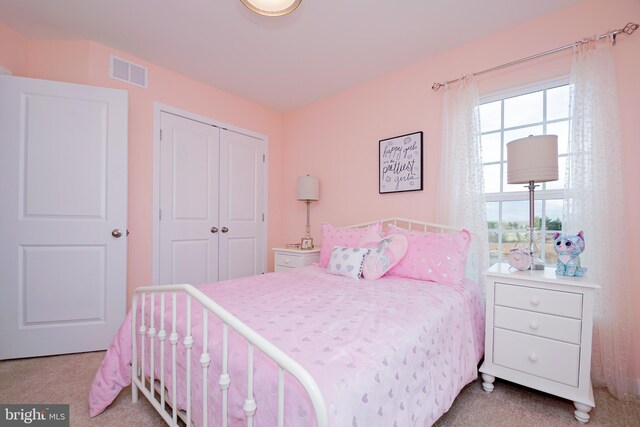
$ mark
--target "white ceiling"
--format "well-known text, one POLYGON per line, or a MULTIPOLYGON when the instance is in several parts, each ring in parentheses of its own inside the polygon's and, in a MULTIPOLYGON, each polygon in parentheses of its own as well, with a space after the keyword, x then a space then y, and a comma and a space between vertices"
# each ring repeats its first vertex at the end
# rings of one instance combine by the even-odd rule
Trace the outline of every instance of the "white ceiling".
POLYGON ((281 111, 289 111, 397 69, 408 66, 436 53, 566 7, 582 0, 306 0, 289 16, 271 18, 255 15, 236 0, 0 0, 0 20, 30 39, 87 39, 113 47, 221 89, 281 111))

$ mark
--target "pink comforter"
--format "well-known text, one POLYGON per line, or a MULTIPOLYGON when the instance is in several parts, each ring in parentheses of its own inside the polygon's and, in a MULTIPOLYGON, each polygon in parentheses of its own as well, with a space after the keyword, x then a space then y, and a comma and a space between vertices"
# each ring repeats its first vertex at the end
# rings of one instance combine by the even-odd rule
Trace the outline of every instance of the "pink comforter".
MULTIPOLYGON (((319 267, 311 266, 284 273, 276 273, 198 286, 204 293, 299 362, 316 380, 328 406, 330 425, 360 427, 378 425, 399 426, 430 425, 448 410, 461 389, 478 376, 476 368, 484 350, 484 303, 477 284, 467 281, 457 286, 397 278, 383 278, 376 281, 358 281, 328 274, 319 267)), ((106 355, 91 387, 89 398, 91 416, 99 415, 113 401, 122 388, 131 383, 131 347, 130 318, 127 317, 106 355)), ((277 379, 275 365, 256 350, 255 396, 258 406, 254 426, 274 426, 277 403, 277 379)), ((230 333, 230 367, 231 381, 229 405, 230 425, 240 425, 244 415, 242 411, 246 390, 246 346, 236 334, 230 333)), ((221 346, 219 321, 210 316, 209 347, 211 356, 208 415, 210 425, 219 425, 220 391, 218 385, 221 346)), ((315 424, 313 408, 298 382, 291 380, 286 384, 285 413, 288 426, 310 426, 315 424)), ((196 424, 202 419, 201 370, 198 360, 200 355, 201 312, 193 303, 193 334, 195 342, 192 354, 192 377, 196 384, 192 399, 192 417, 196 424)), ((184 390, 183 359, 179 364, 178 390, 184 390)), ((170 297, 166 297, 166 329, 170 332, 170 297)), ((178 331, 182 341, 185 320, 178 320, 178 331)), ((184 299, 179 297, 179 313, 184 312, 184 299)), ((185 400, 183 392, 178 398, 178 405, 184 407, 185 400)), ((167 366, 170 360, 170 347, 167 340, 167 366)), ((159 312, 159 296, 155 307, 159 312)), ((171 385, 168 373, 167 387, 171 385)))

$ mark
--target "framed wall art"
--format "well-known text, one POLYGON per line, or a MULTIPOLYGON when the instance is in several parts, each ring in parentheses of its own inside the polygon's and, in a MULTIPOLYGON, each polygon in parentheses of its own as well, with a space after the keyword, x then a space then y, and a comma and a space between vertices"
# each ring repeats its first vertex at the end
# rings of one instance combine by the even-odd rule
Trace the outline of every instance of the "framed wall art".
POLYGON ((412 191, 418 191, 423 190, 423 131, 413 133, 380 140, 379 143, 379 194, 388 193, 412 191))

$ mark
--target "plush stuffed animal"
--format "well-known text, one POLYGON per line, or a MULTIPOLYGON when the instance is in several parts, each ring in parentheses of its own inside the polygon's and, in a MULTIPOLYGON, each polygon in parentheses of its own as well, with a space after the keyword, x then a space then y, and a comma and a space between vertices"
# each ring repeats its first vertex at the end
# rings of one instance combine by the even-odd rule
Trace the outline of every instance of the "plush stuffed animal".
POLYGON ((558 275, 582 277, 587 270, 587 268, 581 267, 579 255, 583 252, 585 245, 583 231, 581 231, 576 235, 562 235, 558 232, 554 233, 554 248, 558 255, 556 274, 558 275))

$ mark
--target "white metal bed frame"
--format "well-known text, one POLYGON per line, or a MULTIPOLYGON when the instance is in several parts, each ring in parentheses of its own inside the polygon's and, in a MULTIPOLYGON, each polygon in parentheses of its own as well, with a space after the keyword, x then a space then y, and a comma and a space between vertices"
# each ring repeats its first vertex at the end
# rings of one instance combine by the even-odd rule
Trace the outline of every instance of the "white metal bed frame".
MULTIPOLYGON (((140 391, 170 426, 178 426, 178 418, 188 426, 192 424, 191 391, 191 351, 194 341, 191 331, 191 305, 193 300, 202 305, 202 351, 199 360, 202 371, 202 391, 203 413, 202 426, 207 427, 208 383, 208 368, 211 360, 207 341, 208 317, 209 313, 222 320, 222 364, 218 382, 222 392, 222 427, 228 427, 228 390, 231 380, 228 370, 228 332, 229 326, 247 341, 247 394, 243 408, 246 415, 246 426, 252 427, 257 404, 253 394, 253 352, 256 347, 278 365, 278 427, 284 427, 284 372, 287 372, 300 382, 307 394, 315 412, 317 427, 328 427, 327 406, 317 384, 309 372, 296 361, 193 286, 188 284, 170 285, 141 287, 136 289, 132 301, 132 401, 137 403, 140 391), (184 411, 179 410, 173 402, 177 402, 176 359, 178 336, 176 329, 177 310, 176 303, 178 293, 186 294, 186 331, 182 343, 186 353, 186 407, 184 411), (165 371, 165 350, 167 335, 171 346, 172 362, 172 390, 166 390, 165 371), (172 299, 171 333, 165 329, 165 297, 168 293, 172 299), (155 339, 160 340, 160 379, 154 378, 156 364, 155 339), (157 331, 155 322, 156 311, 155 295, 160 293, 160 325, 157 331), (145 374, 146 338, 148 338, 150 372, 145 374), (145 300, 149 300, 149 313, 150 325, 145 325, 145 300), (137 310, 140 298, 141 324, 137 327, 137 310), (140 356, 138 350, 136 334, 140 336, 140 356), (171 413, 165 409, 167 405, 171 407, 171 413)), ((381 222, 384 227, 391 224, 414 231, 429 231, 443 233, 460 231, 453 227, 401 218, 390 218, 348 226, 351 228, 361 228, 381 222)))

